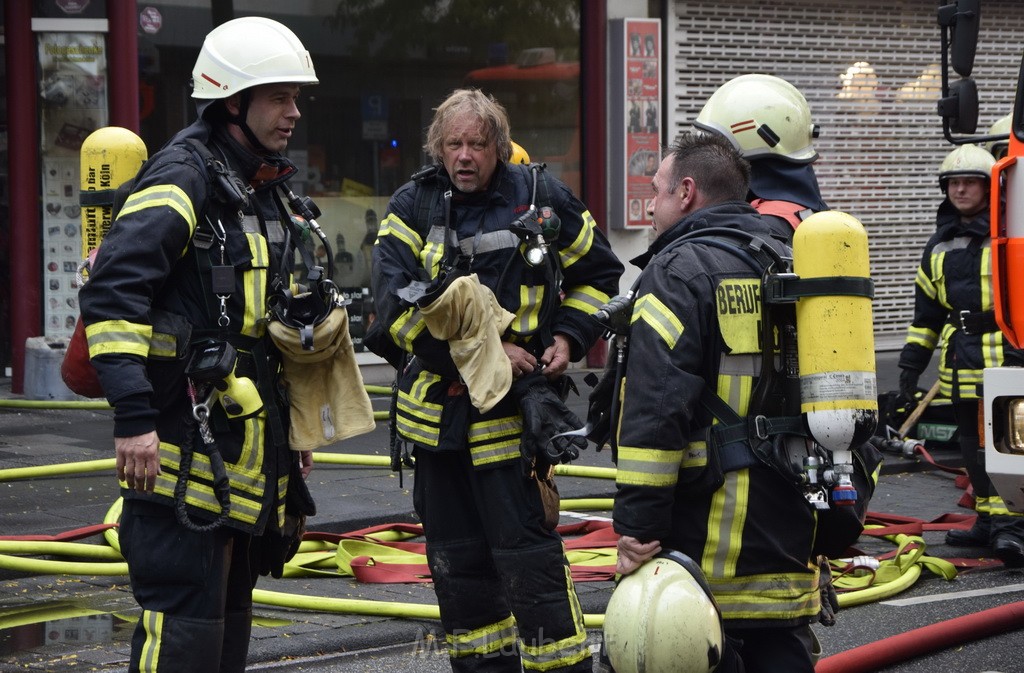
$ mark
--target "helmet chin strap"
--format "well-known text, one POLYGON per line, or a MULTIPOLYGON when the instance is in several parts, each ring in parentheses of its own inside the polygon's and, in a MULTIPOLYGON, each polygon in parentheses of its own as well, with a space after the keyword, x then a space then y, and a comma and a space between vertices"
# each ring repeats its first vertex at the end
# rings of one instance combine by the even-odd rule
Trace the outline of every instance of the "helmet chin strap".
POLYGON ((232 123, 238 126, 257 154, 268 154, 269 150, 259 141, 247 123, 247 116, 251 100, 251 92, 247 89, 240 92, 239 107, 239 111, 237 115, 229 115, 228 120, 232 123))

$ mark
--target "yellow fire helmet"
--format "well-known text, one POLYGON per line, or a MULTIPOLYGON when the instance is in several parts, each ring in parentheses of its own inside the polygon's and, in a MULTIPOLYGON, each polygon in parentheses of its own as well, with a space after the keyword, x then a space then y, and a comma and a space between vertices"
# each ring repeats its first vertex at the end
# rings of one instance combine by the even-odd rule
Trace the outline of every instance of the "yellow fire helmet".
POLYGON ((616 673, 709 673, 717 667, 723 654, 724 637, 720 614, 700 567, 689 557, 677 551, 664 551, 618 582, 607 605, 604 627, 604 648, 616 673))
POLYGON ((949 178, 958 176, 977 177, 988 180, 991 176, 991 171, 996 159, 986 150, 975 144, 963 144, 947 154, 941 165, 939 175, 939 182, 941 189, 945 193, 949 178))
MULTIPOLYGON (((1005 134, 1010 133, 1012 121, 1012 112, 994 122, 988 130, 988 135, 1005 134)), ((990 141, 986 142, 984 146, 993 156, 997 161, 1005 156, 1008 152, 1009 140, 990 141)))
POLYGON ((769 157, 776 157, 793 163, 804 164, 814 162, 819 157, 813 146, 813 139, 818 137, 818 127, 812 123, 810 111, 806 99, 796 87, 781 78, 762 74, 750 74, 737 77, 720 86, 706 102, 693 125, 703 130, 716 132, 728 138, 747 160, 769 157))
POLYGON ((514 164, 518 163, 523 164, 530 164, 530 157, 527 151, 520 145, 514 141, 511 141, 512 149, 512 153, 509 162, 514 164))
POLYGON ((206 36, 192 73, 193 88, 192 98, 202 100, 223 99, 250 87, 273 83, 317 84, 318 80, 309 53, 294 33, 281 23, 267 18, 252 16, 228 21, 215 28, 206 36))

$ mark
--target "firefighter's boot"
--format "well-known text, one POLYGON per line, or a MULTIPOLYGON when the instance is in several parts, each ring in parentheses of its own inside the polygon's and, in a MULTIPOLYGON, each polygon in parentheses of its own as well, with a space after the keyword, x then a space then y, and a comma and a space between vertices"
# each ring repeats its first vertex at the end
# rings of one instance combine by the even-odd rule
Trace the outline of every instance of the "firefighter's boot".
POLYGON ((972 527, 966 530, 953 529, 946 532, 945 541, 947 545, 958 547, 988 547, 990 543, 991 525, 991 516, 987 513, 978 513, 976 520, 972 527))

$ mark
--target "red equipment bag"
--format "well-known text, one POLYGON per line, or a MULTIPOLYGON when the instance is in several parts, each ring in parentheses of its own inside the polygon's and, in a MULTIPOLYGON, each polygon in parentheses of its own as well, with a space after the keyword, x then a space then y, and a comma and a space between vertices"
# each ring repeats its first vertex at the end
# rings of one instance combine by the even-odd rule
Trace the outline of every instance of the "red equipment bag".
MULTIPOLYGON (((92 398, 101 398, 105 396, 96 371, 90 361, 84 323, 79 314, 74 331, 67 348, 61 366, 61 377, 67 387, 73 392, 81 396, 92 398)), ((83 276, 82 271, 92 267, 96 254, 96 248, 89 252, 87 260, 79 272, 79 276, 83 276)))

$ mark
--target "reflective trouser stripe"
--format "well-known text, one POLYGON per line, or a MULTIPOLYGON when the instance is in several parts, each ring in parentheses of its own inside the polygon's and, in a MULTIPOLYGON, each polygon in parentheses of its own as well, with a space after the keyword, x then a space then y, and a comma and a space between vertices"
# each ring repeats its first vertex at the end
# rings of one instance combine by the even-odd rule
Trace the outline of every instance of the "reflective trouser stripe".
POLYGON ((146 636, 142 649, 139 664, 141 673, 156 673, 159 659, 164 618, 164 613, 144 610, 140 621, 145 630, 146 636))
POLYGON ((511 615, 501 621, 473 630, 445 634, 450 657, 455 658, 476 655, 492 654, 512 645, 516 642, 517 634, 514 619, 511 615))

